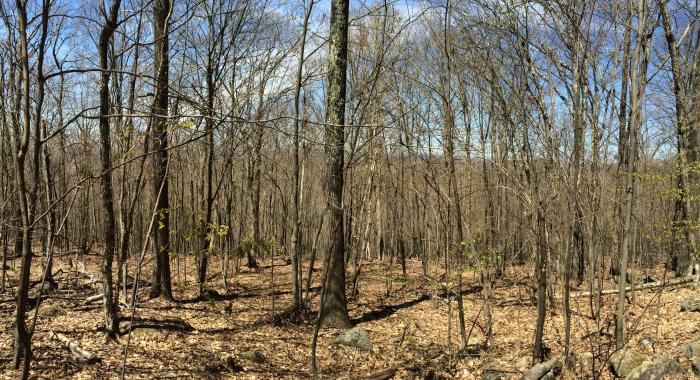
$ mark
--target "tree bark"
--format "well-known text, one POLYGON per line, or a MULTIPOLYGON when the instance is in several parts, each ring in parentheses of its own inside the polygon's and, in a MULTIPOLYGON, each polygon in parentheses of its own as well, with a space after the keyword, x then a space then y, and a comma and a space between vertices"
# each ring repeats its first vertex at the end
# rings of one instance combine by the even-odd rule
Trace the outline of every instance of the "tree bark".
POLYGON ((632 238, 632 214, 635 198, 635 173, 637 166, 639 124, 641 123, 642 100, 645 89, 649 50, 650 38, 647 34, 646 23, 648 8, 645 0, 638 0, 636 12, 638 18, 636 47, 632 60, 628 78, 622 78, 623 81, 629 81, 630 92, 629 97, 630 101, 628 129, 627 135, 628 139, 626 156, 626 160, 622 175, 625 180, 621 217, 622 226, 620 239, 621 245, 619 266, 620 271, 619 294, 617 305, 615 337, 616 337, 616 348, 621 349, 625 344, 625 307, 626 281, 630 247, 630 242, 632 238))
POLYGON ((302 299, 302 294, 301 283, 302 279, 301 262, 302 255, 301 248, 303 240, 302 232, 301 209, 301 186, 300 147, 300 95, 302 87, 302 79, 307 30, 310 16, 314 5, 314 0, 311 0, 306 10, 302 28, 302 34, 299 42, 300 46, 295 81, 294 106, 294 161, 293 165, 294 177, 294 181, 293 200, 292 204, 293 210, 293 227, 291 259, 292 271, 292 291, 294 299, 294 306, 297 307, 301 305, 302 299))
POLYGON ((99 115, 100 140, 101 146, 100 152, 101 164, 101 192, 102 204, 105 215, 104 232, 104 238, 105 250, 101 268, 103 283, 103 306, 105 325, 105 330, 107 337, 114 339, 119 332, 119 321, 117 307, 117 301, 114 297, 113 274, 113 262, 116 246, 116 221, 114 207, 114 195, 112 183, 112 159, 110 117, 111 109, 109 87, 110 75, 109 71, 108 53, 110 42, 117 26, 118 13, 121 0, 113 0, 110 6, 109 13, 105 13, 106 20, 99 37, 98 47, 101 72, 100 76, 99 93, 100 100, 99 115))
POLYGON ((325 296, 321 305, 320 319, 322 324, 346 327, 351 325, 348 314, 345 287, 346 278, 345 263, 344 215, 343 209, 345 117, 346 79, 348 47, 348 22, 349 0, 331 0, 330 41, 328 57, 328 85, 326 107, 325 141, 324 146, 326 155, 324 192, 326 197, 327 221, 326 225, 329 239, 327 277, 325 284, 325 296))
POLYGON ((170 218, 167 170, 168 162, 168 125, 167 118, 168 114, 169 58, 169 25, 172 8, 171 0, 155 0, 153 4, 154 36, 155 40, 154 67, 156 80, 153 109, 153 129, 156 151, 154 158, 154 167, 153 190, 156 197, 156 211, 158 215, 154 222, 156 226, 153 235, 153 247, 155 252, 154 269, 152 285, 150 292, 151 297, 162 297, 166 299, 173 299, 172 294, 169 256, 170 246, 170 218))
POLYGON ((683 82, 688 80, 684 77, 681 66, 682 62, 676 40, 672 29, 667 0, 659 0, 660 10, 665 35, 670 57, 675 101, 677 141, 676 176, 676 192, 674 202, 673 227, 672 243, 674 252, 671 262, 671 269, 679 276, 686 274, 690 261, 690 255, 695 249, 694 229, 691 225, 689 198, 692 196, 689 191, 697 183, 697 173, 691 169, 697 165, 698 157, 698 131, 689 123, 686 94, 683 82))

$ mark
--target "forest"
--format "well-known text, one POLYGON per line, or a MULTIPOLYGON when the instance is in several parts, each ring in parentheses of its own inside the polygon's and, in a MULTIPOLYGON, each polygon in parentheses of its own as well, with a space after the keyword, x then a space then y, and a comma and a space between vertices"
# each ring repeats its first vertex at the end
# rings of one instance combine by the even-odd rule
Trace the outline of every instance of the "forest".
POLYGON ((700 2, 687 0, 0 0, 0 379, 526 379, 686 379, 700 375, 700 105, 700 2))

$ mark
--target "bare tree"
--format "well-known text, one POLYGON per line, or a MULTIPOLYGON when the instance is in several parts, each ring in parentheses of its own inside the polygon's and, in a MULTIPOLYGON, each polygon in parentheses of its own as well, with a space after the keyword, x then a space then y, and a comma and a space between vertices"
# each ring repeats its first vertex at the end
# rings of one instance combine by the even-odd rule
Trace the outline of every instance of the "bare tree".
POLYGON ((688 94, 688 90, 692 91, 696 86, 695 82, 700 75, 697 71, 700 67, 693 61, 698 58, 697 50, 690 49, 688 53, 691 57, 684 59, 679 51, 678 43, 672 28, 672 21, 669 13, 667 0, 659 0, 660 13, 662 17, 664 31, 670 57, 675 107, 677 143, 677 163, 676 186, 677 193, 674 200, 673 229, 673 244, 675 253, 672 259, 671 266, 678 276, 683 275, 687 272, 691 257, 691 253, 695 251, 697 230, 691 215, 695 215, 691 208, 689 200, 692 196, 691 189, 697 187, 698 177, 696 171, 692 169, 700 159, 700 139, 697 129, 694 125, 695 120, 688 114, 694 104, 689 102, 688 96, 695 97, 693 93, 688 94), (683 63, 689 61, 693 62, 691 68, 684 67, 683 63))
POLYGON ((154 41, 155 45, 154 56, 154 71, 155 75, 153 109, 153 138, 157 152, 154 157, 154 165, 155 173, 153 181, 153 187, 158 216, 155 221, 156 225, 153 234, 153 246, 155 254, 152 288, 150 294, 152 298, 160 296, 166 299, 173 299, 172 293, 170 267, 170 224, 169 191, 167 174, 168 158, 168 138, 169 68, 169 46, 170 20, 172 13, 172 5, 170 0, 154 0, 153 7, 154 41))
MULTIPOLYGON (((636 5, 630 1, 627 5, 631 8, 629 12, 636 15, 638 21, 635 28, 637 36, 629 66, 629 77, 620 79, 629 83, 629 114, 627 126, 625 148, 625 162, 620 162, 624 167, 622 174, 625 180, 624 192, 622 196, 621 223, 622 227, 620 236, 621 246, 619 266, 620 274, 616 321, 616 347, 620 350, 626 343, 625 328, 625 297, 627 284, 626 280, 629 260, 630 244, 632 238, 632 212, 635 200, 635 172, 637 168, 637 157, 639 153, 639 131, 642 119, 642 104, 647 82, 647 71, 649 60, 651 37, 649 31, 655 26, 649 22, 650 14, 647 0, 638 0, 636 5)), ((627 28, 632 28, 631 21, 627 28)))
POLYGON ((101 190, 102 204, 105 215, 105 222, 104 236, 105 250, 101 269, 103 282, 103 302, 106 336, 110 338, 116 338, 119 331, 119 321, 117 309, 118 300, 114 298, 113 271, 113 261, 116 248, 116 220, 114 208, 114 193, 112 183, 112 152, 110 119, 111 109, 109 83, 111 75, 109 69, 108 54, 111 40, 117 25, 118 14, 121 0, 112 0, 108 12, 105 8, 100 9, 105 19, 105 24, 100 32, 98 49, 101 72, 100 77, 100 113, 101 171, 101 190))
POLYGON ((324 285, 325 290, 321 305, 320 318, 323 324, 332 324, 342 326, 349 326, 350 322, 347 310, 345 287, 346 278, 345 267, 345 243, 343 202, 344 166, 346 77, 347 61, 349 0, 332 0, 331 5, 330 40, 328 58, 328 87, 326 95, 326 117, 324 150, 326 155, 324 188, 326 199, 326 224, 329 238, 327 254, 329 256, 324 285))

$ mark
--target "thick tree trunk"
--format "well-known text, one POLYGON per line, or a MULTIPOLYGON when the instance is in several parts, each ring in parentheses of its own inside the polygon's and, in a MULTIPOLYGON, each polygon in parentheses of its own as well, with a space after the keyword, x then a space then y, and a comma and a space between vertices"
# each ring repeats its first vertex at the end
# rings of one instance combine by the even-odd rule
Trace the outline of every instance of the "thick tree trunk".
MULTIPOLYGON (((698 164, 698 133, 693 125, 689 125, 688 106, 684 82, 688 82, 688 78, 695 78, 691 75, 685 76, 682 70, 682 61, 674 34, 671 25, 671 18, 669 14, 667 0, 659 0, 660 8, 667 45, 670 56, 673 81, 673 89, 675 100, 677 143, 676 195, 674 201, 673 228, 672 242, 674 251, 671 262, 672 270, 679 276, 686 275, 690 261, 690 255, 695 249, 694 235, 696 227, 692 227, 689 199, 693 196, 689 191, 697 186, 697 171, 692 169, 698 164)), ((688 83, 692 89, 693 84, 688 83)))
POLYGON ((154 0, 153 8, 155 47, 154 65, 156 82, 153 109, 153 128, 156 152, 154 159, 154 166, 153 191, 156 196, 156 209, 157 217, 154 222, 153 247, 155 254, 153 280, 150 296, 155 297, 161 296, 166 299, 173 299, 172 294, 169 253, 170 248, 170 218, 167 170, 168 164, 168 139, 167 120, 168 112, 169 25, 172 8, 171 0, 154 0))
MULTIPOLYGON (((29 189, 25 171, 25 163, 29 148, 32 129, 30 106, 30 91, 29 44, 27 32, 27 3, 20 0, 16 2, 20 46, 18 48, 19 82, 21 87, 15 89, 15 106, 18 110, 17 114, 22 114, 21 119, 17 117, 13 120, 14 130, 12 143, 15 159, 15 171, 22 226, 21 234, 22 238, 21 249, 22 256, 16 300, 15 329, 15 342, 13 362, 14 369, 18 369, 22 362, 22 379, 28 378, 31 359, 32 359, 31 336, 28 330, 25 318, 28 305, 28 295, 32 258, 32 228, 35 193, 29 189)), ((36 124, 33 131, 35 140, 34 145, 33 180, 34 188, 39 185, 38 168, 40 136, 39 128, 36 124)), ((42 50, 45 42, 46 28, 48 21, 48 6, 44 3, 42 26, 42 50)), ((39 70, 41 72, 42 59, 40 59, 39 70)), ((41 91, 37 96, 42 96, 41 91)))
POLYGON ((327 277, 325 284, 325 295, 322 300, 320 316, 321 323, 327 325, 350 326, 345 290, 345 253, 343 199, 344 167, 345 114, 348 26, 349 0, 331 0, 330 41, 328 59, 328 85, 326 109, 325 143, 326 163, 325 167, 326 173, 324 187, 328 220, 326 224, 329 238, 327 277))

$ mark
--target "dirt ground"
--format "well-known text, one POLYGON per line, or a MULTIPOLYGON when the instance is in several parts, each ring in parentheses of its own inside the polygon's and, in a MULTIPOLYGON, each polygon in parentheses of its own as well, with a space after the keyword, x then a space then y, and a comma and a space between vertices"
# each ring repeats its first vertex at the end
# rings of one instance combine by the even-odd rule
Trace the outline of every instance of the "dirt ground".
MULTIPOLYGON (((130 326, 133 311, 134 330, 117 341, 103 342, 101 303, 84 304, 86 298, 97 293, 96 285, 89 275, 99 276, 99 257, 91 256, 80 266, 75 258, 59 258, 55 266, 58 287, 42 302, 33 343, 35 357, 31 374, 38 379, 106 379, 119 377, 124 363, 125 344, 129 341, 124 371, 127 379, 166 378, 188 379, 195 378, 287 379, 310 378, 310 344, 313 331, 312 314, 306 315, 301 323, 276 323, 270 318, 273 310, 278 313, 291 305, 290 267, 281 257, 274 260, 274 294, 271 285, 272 266, 269 259, 260 262, 261 268, 255 272, 243 267, 240 272, 231 274, 229 294, 225 294, 217 260, 213 260, 209 288, 217 291, 204 300, 197 300, 193 260, 188 265, 189 273, 185 284, 183 268, 173 265, 174 291, 177 302, 146 300, 146 288, 139 290, 140 301, 136 310, 121 305, 122 330, 130 326), (51 332, 61 333, 101 358, 97 363, 86 363, 79 360, 57 340, 51 338, 51 332), (243 359, 242 354, 258 350, 265 358, 261 363, 243 359)), ((452 317, 448 315, 447 299, 437 276, 423 277, 419 261, 409 261, 407 280, 402 279, 399 264, 390 272, 384 263, 366 263, 358 298, 349 300, 349 312, 354 323, 367 332, 374 345, 372 352, 328 345, 339 330, 321 329, 318 347, 318 367, 321 378, 365 378, 387 369, 396 379, 437 378, 480 379, 485 367, 496 367, 510 378, 517 378, 529 367, 536 313, 535 305, 524 303, 493 307, 493 345, 487 349, 478 349, 484 343, 482 297, 479 292, 466 291, 464 309, 466 315, 470 349, 460 351, 456 304, 452 299, 452 317)), ((648 355, 664 354, 677 359, 688 369, 691 364, 680 352, 684 345, 700 336, 700 313, 679 312, 682 298, 698 295, 690 286, 636 292, 628 304, 629 345, 648 355), (655 341, 653 346, 643 343, 655 341)), ((577 360, 575 371, 564 374, 564 378, 588 378, 592 375, 591 356, 597 356, 596 364, 603 378, 611 378, 603 360, 613 351, 614 315, 616 296, 605 296, 600 327, 590 317, 591 309, 588 296, 572 299, 572 339, 577 360)), ((2 295, 0 306, 0 365, 4 378, 14 378, 18 375, 10 367, 14 311, 12 289, 2 295)), ((517 296, 526 299, 531 281, 523 268, 514 268, 498 281, 494 294, 495 301, 517 296)), ((551 358, 563 355, 564 326, 560 302, 555 313, 547 313, 544 342, 551 350, 551 358)), ((478 285, 477 277, 468 273, 465 280, 467 290, 478 285)), ((316 310, 319 296, 312 288, 311 310, 316 310)), ((316 271, 314 284, 316 290, 321 271, 316 271)), ((16 272, 10 269, 9 278, 16 278, 16 272)), ((33 272, 37 277, 41 269, 38 265, 33 272)), ((651 275, 662 276, 660 268, 651 275)), ((585 284, 571 291, 587 289, 585 284)), ((611 280, 605 288, 616 287, 611 280)))

